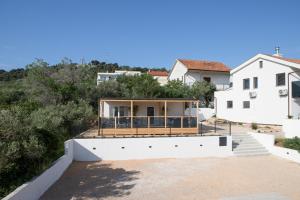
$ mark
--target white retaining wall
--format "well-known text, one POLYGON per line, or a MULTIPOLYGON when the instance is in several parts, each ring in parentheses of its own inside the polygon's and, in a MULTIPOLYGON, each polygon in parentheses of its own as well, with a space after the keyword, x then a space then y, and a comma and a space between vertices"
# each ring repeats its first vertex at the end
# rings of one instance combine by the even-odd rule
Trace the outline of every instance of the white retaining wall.
POLYGON ((233 155, 232 150, 232 140, 231 136, 227 136, 227 146, 219 146, 219 136, 205 136, 203 137, 172 137, 138 138, 129 138, 87 139, 73 139, 65 142, 65 154, 61 157, 48 169, 39 176, 32 180, 24 184, 8 195, 2 200, 36 200, 40 198, 44 192, 48 190, 51 185, 55 183, 69 166, 73 160, 84 161, 113 160, 143 159, 156 158, 178 158, 199 157, 216 156, 221 157, 233 155))
POLYGON ((282 132, 283 131, 286 138, 292 138, 298 136, 296 137, 300 137, 300 120, 298 119, 287 119, 283 120, 282 132))
POLYGON ((74 139, 74 160, 81 161, 113 160, 145 159, 158 158, 180 158, 197 157, 220 156, 232 156, 232 140, 231 136, 227 136, 227 146, 219 146, 219 136, 204 136, 202 137, 166 137, 144 138, 117 138, 95 139, 74 139))
POLYGON ((39 199, 44 192, 48 190, 48 188, 60 178, 63 173, 73 161, 73 140, 69 140, 65 142, 65 155, 64 155, 57 160, 50 168, 45 171, 39 176, 32 180, 22 185, 3 199, 4 200, 35 200, 39 199))
POLYGON ((249 132, 250 136, 251 135, 259 142, 272 154, 295 162, 300 163, 300 154, 298 151, 286 148, 280 147, 274 145, 275 140, 273 135, 258 133, 249 132))

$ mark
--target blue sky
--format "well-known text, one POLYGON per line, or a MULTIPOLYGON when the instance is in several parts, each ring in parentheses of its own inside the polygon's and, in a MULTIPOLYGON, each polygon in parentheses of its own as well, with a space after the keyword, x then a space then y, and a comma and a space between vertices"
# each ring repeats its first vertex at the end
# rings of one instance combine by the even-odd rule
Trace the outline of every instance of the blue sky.
POLYGON ((151 0, 146 1, 98 0, 47 0, 25 0, 0 0, 0 69, 8 70, 17 67, 22 67, 32 62, 37 58, 41 58, 51 64, 57 63, 64 57, 70 58, 75 62, 79 62, 82 57, 88 62, 92 59, 108 62, 116 62, 122 65, 171 68, 176 58, 185 58, 221 61, 233 68, 257 53, 274 53, 274 49, 277 45, 281 47, 281 52, 285 57, 300 58, 300 1, 254 0, 248 1, 244 0, 188 1, 161 1, 151 0))

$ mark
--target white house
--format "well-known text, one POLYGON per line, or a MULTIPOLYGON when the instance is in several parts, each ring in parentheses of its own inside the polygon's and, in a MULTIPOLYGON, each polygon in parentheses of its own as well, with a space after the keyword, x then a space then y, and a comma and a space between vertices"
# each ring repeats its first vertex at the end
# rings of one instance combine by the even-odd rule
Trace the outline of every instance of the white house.
POLYGON ((251 123, 253 122, 263 124, 276 124, 281 125, 284 119, 289 118, 287 117, 299 118, 300 114, 300 60, 284 58, 278 53, 274 55, 259 54, 251 58, 231 71, 231 87, 224 91, 219 91, 215 92, 215 99, 216 113, 217 117, 237 122, 251 123))
POLYGON ((155 79, 161 84, 159 85, 163 85, 167 84, 168 80, 168 72, 164 71, 152 70, 150 70, 146 73, 154 77, 154 79, 155 79))
POLYGON ((124 75, 128 76, 139 75, 142 73, 139 71, 128 71, 116 70, 116 71, 112 73, 108 72, 101 72, 97 73, 97 85, 102 82, 105 81, 109 80, 113 80, 117 78, 119 76, 124 75))
POLYGON ((180 80, 184 82, 185 84, 190 85, 197 81, 207 81, 212 83, 216 85, 217 90, 223 90, 228 88, 229 86, 230 70, 227 66, 222 63, 209 61, 195 60, 177 59, 170 73, 169 72, 168 80, 180 80))

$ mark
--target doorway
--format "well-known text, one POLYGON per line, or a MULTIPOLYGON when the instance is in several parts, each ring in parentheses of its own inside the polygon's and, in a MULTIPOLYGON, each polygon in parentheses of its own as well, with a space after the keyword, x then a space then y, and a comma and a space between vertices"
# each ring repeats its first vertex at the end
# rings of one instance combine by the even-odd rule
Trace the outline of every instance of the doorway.
POLYGON ((147 116, 150 117, 150 124, 153 124, 154 122, 154 107, 147 107, 147 116))

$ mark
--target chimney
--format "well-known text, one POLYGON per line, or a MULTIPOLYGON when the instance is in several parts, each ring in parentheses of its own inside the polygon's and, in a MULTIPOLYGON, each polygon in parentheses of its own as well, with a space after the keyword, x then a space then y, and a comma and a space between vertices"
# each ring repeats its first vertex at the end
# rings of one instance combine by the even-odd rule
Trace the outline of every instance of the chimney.
POLYGON ((273 54, 273 56, 282 57, 282 54, 280 54, 280 47, 278 46, 276 47, 275 48, 275 54, 273 54))

